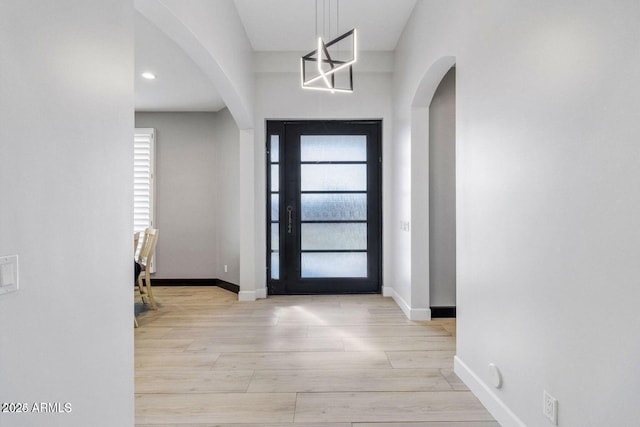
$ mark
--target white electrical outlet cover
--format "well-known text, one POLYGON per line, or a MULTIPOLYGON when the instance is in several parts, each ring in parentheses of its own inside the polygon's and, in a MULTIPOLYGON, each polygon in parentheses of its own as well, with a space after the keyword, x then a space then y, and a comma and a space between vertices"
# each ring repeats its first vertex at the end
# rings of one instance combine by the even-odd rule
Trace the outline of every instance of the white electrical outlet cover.
POLYGON ((489 374, 492 385, 496 388, 500 389, 502 386, 502 376, 500 371, 494 363, 491 363, 488 365, 489 369, 489 374))
POLYGON ((0 294, 4 294, 6 293, 18 291, 18 255, 13 255, 11 256, 4 256, 0 257, 0 294))
POLYGON ((553 397, 544 389, 543 413, 548 420, 554 425, 557 426, 558 424, 558 400, 553 397))

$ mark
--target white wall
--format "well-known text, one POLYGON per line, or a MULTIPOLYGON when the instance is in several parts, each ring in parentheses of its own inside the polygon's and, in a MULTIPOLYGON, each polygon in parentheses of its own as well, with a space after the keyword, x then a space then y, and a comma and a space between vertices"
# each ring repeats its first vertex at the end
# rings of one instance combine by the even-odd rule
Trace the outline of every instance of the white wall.
POLYGON ((215 113, 214 122, 216 137, 216 144, 218 152, 215 165, 217 175, 216 186, 217 195, 215 201, 217 213, 217 256, 216 261, 218 268, 217 278, 239 285, 240 275, 240 236, 242 232, 239 213, 240 208, 239 147, 239 130, 228 109, 224 109, 215 113), (228 265, 228 272, 224 272, 224 265, 228 265))
POLYGON ((132 426, 134 422, 133 379, 133 279, 131 237, 132 222, 133 48, 133 9, 130 1, 56 1, 10 0, 0 2, 0 177, 2 200, 0 204, 0 255, 19 254, 20 291, 0 297, 0 402, 69 402, 73 412, 65 414, 0 414, 0 425, 15 427, 62 426, 132 426))
MULTIPOLYGON (((457 170, 458 338, 456 371, 504 425, 547 426, 542 414, 542 396, 545 389, 559 400, 559 426, 636 425, 640 415, 636 401, 640 388, 636 372, 640 349, 640 316, 636 313, 640 294, 640 229, 636 226, 640 212, 640 159, 638 102, 640 98, 640 29, 637 25, 640 3, 633 1, 495 1, 418 2, 396 52, 394 148, 399 154, 413 149, 408 126, 413 97, 437 60, 448 55, 455 56, 457 67, 457 170), (491 388, 487 364, 496 363, 505 377, 503 389, 491 388)), ((406 206, 406 196, 398 192, 395 203, 406 206)), ((402 182, 406 176, 397 170, 396 180, 402 182)))
MULTIPOLYGON (((271 119, 383 119, 383 217, 386 218, 391 207, 387 202, 390 191, 388 178, 390 163, 386 163, 389 158, 392 123, 391 104, 391 54, 383 52, 361 54, 364 59, 361 68, 354 67, 354 94, 331 94, 323 92, 304 90, 300 87, 300 74, 281 71, 289 65, 288 69, 298 70, 300 57, 294 54, 268 53, 257 54, 257 62, 255 105, 255 144, 254 161, 255 173, 256 239, 256 289, 258 293, 265 292, 266 278, 265 181, 265 121, 271 119)), ((383 225, 384 257, 390 256, 391 251, 387 249, 389 226, 385 221, 383 225)), ((383 273, 383 284, 388 284, 389 271, 385 269, 383 273)), ((385 267, 391 264, 385 261, 385 267)))
POLYGON ((238 172, 238 129, 228 110, 224 109, 217 113, 136 113, 136 127, 152 127, 156 129, 156 227, 160 229, 160 236, 156 250, 157 260, 155 278, 218 278, 234 283, 239 282, 238 192, 239 181, 238 172), (224 273, 224 264, 228 264, 228 272, 224 273))
POLYGON ((456 296, 455 197, 455 68, 451 68, 444 77, 433 96, 429 109, 429 189, 429 262, 430 266, 429 291, 429 303, 431 307, 456 306, 456 296))

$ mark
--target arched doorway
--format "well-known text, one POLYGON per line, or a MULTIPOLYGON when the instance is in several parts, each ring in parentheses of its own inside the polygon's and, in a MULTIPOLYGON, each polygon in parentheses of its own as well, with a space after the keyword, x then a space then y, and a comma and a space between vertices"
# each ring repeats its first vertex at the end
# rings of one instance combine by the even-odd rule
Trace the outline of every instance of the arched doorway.
POLYGON ((432 317, 455 317, 456 301, 456 174, 455 96, 456 84, 454 65, 444 76, 433 96, 429 109, 429 263, 429 298, 432 317))
MULTIPOLYGON (((411 126, 411 215, 413 222, 411 245, 411 298, 413 310, 424 314, 425 319, 439 314, 437 307, 434 314, 433 305, 431 300, 432 254, 431 246, 436 244, 431 235, 432 228, 440 225, 431 221, 431 209, 432 201, 430 195, 432 175, 430 168, 431 140, 431 128, 437 129, 437 125, 433 126, 430 122, 430 108, 435 94, 443 79, 455 64, 455 57, 447 56, 440 59, 431 65, 422 78, 416 90, 412 103, 411 126)), ((454 279, 455 277, 455 245, 453 251, 454 279)), ((455 213, 453 219, 454 243, 455 241, 455 213)), ((438 291, 434 291, 434 299, 439 298, 438 291)), ((434 248, 435 259, 439 259, 437 252, 434 248)), ((439 233, 433 233, 436 240, 439 233)), ((452 186, 455 192, 455 180, 452 186)), ((433 274, 438 273, 436 267, 433 274)), ((451 250, 445 252, 451 254, 451 250)))

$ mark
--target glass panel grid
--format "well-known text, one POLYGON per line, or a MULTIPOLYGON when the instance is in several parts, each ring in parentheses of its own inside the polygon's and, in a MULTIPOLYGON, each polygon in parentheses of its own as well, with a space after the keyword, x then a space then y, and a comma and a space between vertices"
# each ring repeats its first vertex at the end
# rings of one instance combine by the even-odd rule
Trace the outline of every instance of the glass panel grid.
MULTIPOLYGON (((269 278, 280 281, 280 248, 280 236, 285 230, 280 229, 279 216, 280 192, 285 196, 289 190, 297 189, 297 202, 295 193, 289 195, 295 207, 293 236, 298 254, 292 253, 292 260, 299 259, 290 266, 284 265, 283 270, 292 269, 292 278, 368 278, 368 221, 369 217, 368 194, 369 175, 368 170, 368 135, 299 135, 298 148, 292 148, 299 153, 299 165, 287 164, 287 171, 280 168, 280 150, 286 150, 289 142, 280 147, 279 135, 269 132, 269 153, 267 163, 270 180, 268 193, 271 217, 267 221, 269 225, 269 278), (290 178, 297 182, 287 182, 287 190, 280 187, 281 174, 285 175, 295 173, 290 178)), ((291 240, 283 233, 284 243, 291 240)), ((294 159, 288 153, 286 162, 294 159)))
POLYGON ((270 251, 270 278, 277 280, 280 278, 280 256, 279 251, 280 247, 279 228, 279 197, 280 169, 279 165, 280 149, 280 144, 279 135, 271 135, 269 144, 270 180, 270 189, 271 193, 270 202, 270 218, 271 222, 270 251))

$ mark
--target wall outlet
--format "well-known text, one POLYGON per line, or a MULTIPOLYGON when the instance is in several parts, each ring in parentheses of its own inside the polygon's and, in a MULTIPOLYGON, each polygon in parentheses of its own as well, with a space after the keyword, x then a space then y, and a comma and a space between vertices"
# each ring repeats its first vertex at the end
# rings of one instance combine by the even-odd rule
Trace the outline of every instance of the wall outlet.
POLYGON ((489 369, 489 376, 491 383, 494 387, 498 389, 502 388, 503 383, 502 376, 502 375, 499 369, 493 362, 488 365, 489 369))
POLYGON ((544 393, 543 408, 543 412, 545 416, 554 426, 558 425, 557 415, 558 411, 558 400, 553 397, 545 390, 544 393))
POLYGON ((7 293, 18 291, 18 255, 13 255, 11 256, 6 256, 0 257, 0 295, 7 293))
POLYGON ((225 263, 224 268, 224 272, 227 273, 228 271, 228 267, 225 263))

